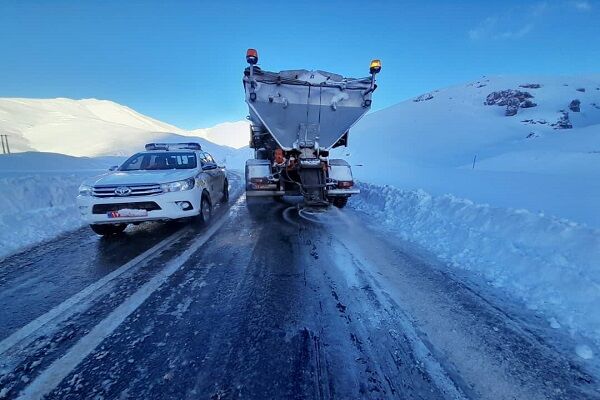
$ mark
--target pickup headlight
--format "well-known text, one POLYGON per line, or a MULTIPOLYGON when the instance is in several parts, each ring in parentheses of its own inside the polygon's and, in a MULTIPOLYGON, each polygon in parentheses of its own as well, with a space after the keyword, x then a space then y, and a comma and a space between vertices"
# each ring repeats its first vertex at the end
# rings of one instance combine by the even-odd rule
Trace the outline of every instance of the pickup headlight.
POLYGON ((195 184, 195 178, 189 178, 189 179, 162 184, 161 183, 161 188, 163 192, 175 192, 179 191, 190 190, 194 188, 195 184))
POLYGON ((88 185, 82 184, 79 188, 79 195, 82 196, 91 196, 93 191, 93 187, 88 185))

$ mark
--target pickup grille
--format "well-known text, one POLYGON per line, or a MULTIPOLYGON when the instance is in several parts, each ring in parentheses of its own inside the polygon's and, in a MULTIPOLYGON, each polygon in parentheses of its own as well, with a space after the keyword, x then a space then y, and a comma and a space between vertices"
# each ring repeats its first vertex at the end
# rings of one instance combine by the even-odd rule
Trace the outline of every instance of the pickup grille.
POLYGON ((157 203, 153 202, 134 202, 130 203, 123 203, 101 204, 95 204, 92 209, 92 214, 104 214, 113 211, 118 211, 124 209, 146 210, 148 211, 161 210, 161 207, 157 203))
POLYGON ((93 196, 98 197, 104 198, 111 197, 120 197, 143 196, 154 195, 159 194, 163 192, 159 184, 136 184, 132 185, 106 185, 94 186, 93 191, 93 196), (119 196, 115 192, 117 188, 128 188, 132 191, 127 195, 123 195, 119 196))

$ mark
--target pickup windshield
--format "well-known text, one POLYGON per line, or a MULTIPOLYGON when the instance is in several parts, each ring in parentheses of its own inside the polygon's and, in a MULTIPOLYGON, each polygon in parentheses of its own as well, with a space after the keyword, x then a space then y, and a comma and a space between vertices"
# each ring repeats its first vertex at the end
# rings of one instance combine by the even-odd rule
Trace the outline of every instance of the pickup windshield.
POLYGON ((119 171, 150 170, 190 169, 196 168, 197 162, 195 154, 191 152, 146 152, 135 154, 122 164, 119 171))

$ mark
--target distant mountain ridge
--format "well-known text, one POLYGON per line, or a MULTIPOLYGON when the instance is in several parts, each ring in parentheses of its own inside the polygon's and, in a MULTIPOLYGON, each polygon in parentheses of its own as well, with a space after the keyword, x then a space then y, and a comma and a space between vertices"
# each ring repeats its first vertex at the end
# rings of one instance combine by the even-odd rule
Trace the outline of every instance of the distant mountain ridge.
POLYGON ((202 129, 196 134, 139 113, 128 107, 108 100, 86 99, 78 100, 62 98, 47 99, 0 98, 0 132, 9 135, 11 150, 15 152, 28 151, 39 151, 59 153, 76 156, 105 156, 110 155, 125 156, 142 149, 144 144, 149 142, 164 141, 168 142, 193 140, 201 143, 205 149, 223 158, 234 153, 235 149, 212 142, 209 137, 222 143, 228 141, 228 134, 237 134, 238 129, 248 135, 248 130, 238 123, 225 126, 226 132, 220 134, 222 124, 214 128, 202 129))

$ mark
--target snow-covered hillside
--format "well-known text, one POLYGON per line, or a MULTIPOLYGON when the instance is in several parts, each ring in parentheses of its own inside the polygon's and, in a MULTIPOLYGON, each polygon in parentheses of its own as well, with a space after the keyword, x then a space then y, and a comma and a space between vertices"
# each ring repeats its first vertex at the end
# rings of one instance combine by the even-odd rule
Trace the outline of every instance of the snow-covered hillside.
POLYGON ((390 184, 407 189, 424 189, 437 196, 448 193, 475 201, 502 207, 525 208, 534 212, 543 212, 600 227, 600 105, 600 76, 582 77, 540 77, 525 76, 483 78, 474 82, 432 92, 368 115, 351 130, 350 147, 341 151, 354 166, 355 176, 364 181, 380 184, 390 184), (521 91, 509 93, 500 93, 506 90, 521 91))
MULTIPOLYGON (((566 327, 572 336, 582 335, 600 347, 600 328, 598 266, 600 254, 600 94, 600 76, 583 78, 567 77, 495 77, 432 92, 368 115, 352 129, 349 148, 339 151, 350 160, 356 177, 366 183, 361 184, 362 193, 351 201, 351 205, 368 213, 379 224, 401 237, 418 244, 445 260, 449 266, 470 272, 540 313, 553 328, 566 327)), ((581 357, 590 358, 591 351, 576 350, 581 357)))
POLYGON ((144 144, 151 142, 166 141, 166 142, 194 140, 200 142, 206 150, 212 153, 217 159, 222 160, 235 153, 234 149, 216 144, 199 136, 222 137, 235 134, 238 127, 247 136, 248 132, 246 127, 240 125, 226 126, 224 134, 220 134, 222 127, 203 129, 204 135, 197 135, 141 114, 125 106, 110 101, 91 99, 78 100, 68 99, 29 99, 5 98, 0 100, 0 131, 10 135, 11 150, 16 152, 33 150, 66 154, 76 156, 85 156, 128 155, 143 149, 144 144))

